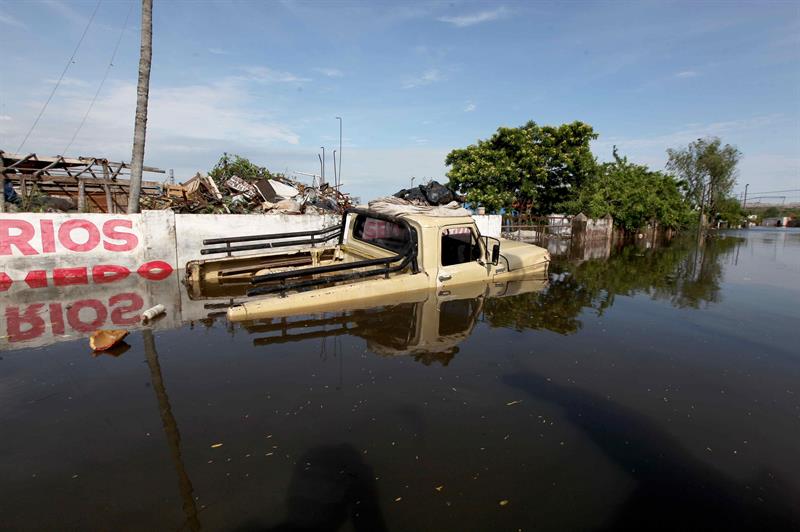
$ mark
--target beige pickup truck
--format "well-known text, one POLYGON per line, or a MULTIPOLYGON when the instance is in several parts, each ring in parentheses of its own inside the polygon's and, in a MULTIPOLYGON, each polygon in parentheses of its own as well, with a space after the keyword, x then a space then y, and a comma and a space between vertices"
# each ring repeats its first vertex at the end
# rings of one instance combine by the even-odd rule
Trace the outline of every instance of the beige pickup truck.
POLYGON ((365 209, 350 209, 343 215, 342 224, 315 231, 248 236, 205 240, 202 254, 226 254, 223 258, 189 262, 186 269, 189 292, 247 292, 248 300, 230 307, 226 313, 230 321, 239 321, 368 307, 373 303, 383 304, 394 296, 400 301, 407 300, 415 293, 435 289, 443 293, 460 286, 475 283, 499 283, 543 275, 551 259, 547 250, 530 244, 482 236, 471 216, 435 216, 414 213, 387 215, 365 209), (231 256, 235 253, 265 249, 273 251, 257 255, 231 256), (286 247, 295 248, 289 251, 274 251, 286 247))

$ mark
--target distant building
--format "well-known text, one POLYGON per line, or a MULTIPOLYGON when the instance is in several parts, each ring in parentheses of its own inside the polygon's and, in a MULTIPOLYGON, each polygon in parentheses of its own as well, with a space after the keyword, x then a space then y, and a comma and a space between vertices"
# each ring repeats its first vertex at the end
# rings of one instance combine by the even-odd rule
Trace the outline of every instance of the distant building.
POLYGON ((770 217, 768 218, 764 218, 761 223, 761 226, 768 227, 786 227, 788 223, 791 219, 791 217, 770 217))

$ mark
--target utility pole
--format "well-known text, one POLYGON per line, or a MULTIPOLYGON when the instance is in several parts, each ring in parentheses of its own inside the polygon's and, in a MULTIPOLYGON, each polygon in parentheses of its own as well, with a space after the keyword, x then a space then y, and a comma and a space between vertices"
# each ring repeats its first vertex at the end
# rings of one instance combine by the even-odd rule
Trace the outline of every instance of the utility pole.
POLYGON ((152 0, 142 0, 141 39, 140 59, 137 92, 137 102, 135 118, 135 125, 131 164, 131 171, 127 212, 131 214, 139 212, 139 202, 141 191, 142 175, 145 145, 147 114, 152 53, 152 0))
POLYGON ((323 149, 322 150, 322 160, 321 158, 322 164, 322 170, 321 168, 322 176, 322 180, 321 185, 326 182, 325 173, 325 158, 326 160, 325 151, 325 147, 323 146, 319 148, 323 149))
MULTIPOLYGON (((341 170, 342 148, 342 117, 338 116, 336 118, 339 122, 339 159, 338 176, 338 180, 341 181, 341 170)), ((337 188, 340 183, 337 180, 336 184, 337 188)))
POLYGON ((744 211, 746 208, 747 200, 747 196, 749 185, 749 183, 745 185, 744 198, 742 208, 744 211))

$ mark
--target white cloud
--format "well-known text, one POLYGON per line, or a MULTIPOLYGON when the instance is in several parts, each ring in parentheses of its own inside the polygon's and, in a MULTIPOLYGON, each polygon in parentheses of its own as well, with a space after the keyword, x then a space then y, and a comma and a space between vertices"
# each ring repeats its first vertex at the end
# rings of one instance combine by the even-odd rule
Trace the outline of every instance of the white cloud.
MULTIPOLYGON (((148 165, 177 169, 180 178, 188 177, 196 171, 209 169, 223 151, 268 150, 283 146, 298 146, 301 138, 290 126, 278 122, 267 112, 259 111, 246 82, 236 78, 228 78, 210 84, 181 86, 151 87, 148 114, 146 160, 148 165)), ((97 101, 86 123, 67 155, 103 156, 115 160, 129 160, 133 135, 133 120, 136 102, 136 82, 109 82, 97 101)), ((61 154, 86 110, 92 95, 83 90, 64 94, 57 106, 52 106, 27 143, 26 149, 47 155, 61 154)), ((25 134, 24 128, 35 118, 36 109, 30 109, 27 116, 16 116, 14 121, 2 121, 0 127, 5 143, 16 146, 25 134)), ((26 109, 25 104, 18 106, 21 112, 26 109)))
POLYGON ((429 69, 419 76, 407 79, 403 84, 403 89, 409 89, 429 85, 444 79, 438 69, 429 69))
POLYGON ((469 102, 464 109, 464 112, 471 112, 475 111, 477 107, 476 106, 474 103, 470 102, 469 102))
MULTIPOLYGON (((73 78, 66 76, 61 79, 60 86, 63 87, 85 87, 89 85, 89 83, 83 80, 77 78, 73 78)), ((51 78, 53 79, 45 79, 45 83, 54 84, 58 83, 57 79, 51 78)))
POLYGON ((457 27, 467 27, 486 22, 496 20, 503 17, 507 14, 507 9, 502 6, 492 10, 479 12, 455 16, 447 16, 439 17, 438 20, 442 22, 448 23, 457 27))
MULTIPOLYGON (((87 23, 88 17, 81 14, 65 3, 57 0, 43 0, 42 3, 49 8, 56 12, 60 17, 68 19, 69 21, 80 25, 84 25, 87 23)), ((88 12, 91 13, 91 7, 88 12)))
POLYGON ((692 78, 698 76, 698 72, 691 70, 687 70, 685 71, 681 71, 676 73, 675 76, 677 78, 692 78))
POLYGON ((244 68, 244 70, 248 75, 249 80, 265 83, 289 83, 293 82, 300 83, 312 81, 308 78, 301 77, 289 72, 280 71, 274 70, 268 67, 258 66, 244 68))
POLYGON ((328 77, 333 78, 340 78, 344 76, 343 72, 339 69, 333 68, 319 67, 321 68, 315 68, 314 70, 328 77))
POLYGON ((215 55, 228 55, 228 52, 225 50, 220 48, 212 47, 213 48, 208 48, 208 52, 215 55))
POLYGON ((0 121, 11 121, 12 119, 12 117, 8 115, 0 115, 0 121))
POLYGON ((29 27, 25 23, 10 15, 8 13, 0 12, 0 23, 5 25, 18 27, 23 29, 27 29, 29 27))

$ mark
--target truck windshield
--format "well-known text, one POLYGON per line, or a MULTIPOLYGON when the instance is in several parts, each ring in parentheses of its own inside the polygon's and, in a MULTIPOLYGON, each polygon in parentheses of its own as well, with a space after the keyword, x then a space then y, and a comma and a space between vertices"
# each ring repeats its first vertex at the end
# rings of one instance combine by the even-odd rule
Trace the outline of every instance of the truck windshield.
POLYGON ((353 237, 358 240, 392 251, 398 253, 404 250, 408 243, 410 238, 406 227, 395 222, 374 218, 360 213, 356 218, 353 228, 353 237))

